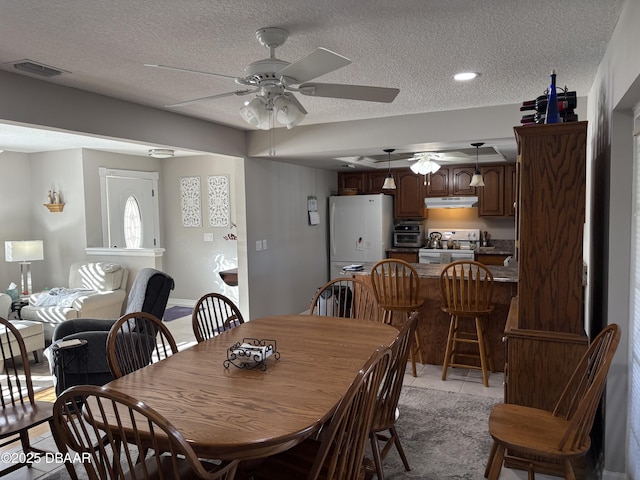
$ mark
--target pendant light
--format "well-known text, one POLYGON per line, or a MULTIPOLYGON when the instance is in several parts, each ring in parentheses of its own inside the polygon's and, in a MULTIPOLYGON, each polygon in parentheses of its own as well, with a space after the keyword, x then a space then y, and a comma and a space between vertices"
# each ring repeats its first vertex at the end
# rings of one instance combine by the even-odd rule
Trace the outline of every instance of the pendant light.
POLYGON ((480 142, 476 143, 471 143, 472 146, 476 147, 476 167, 475 172, 470 183, 470 187, 484 187, 485 185, 481 174, 478 165, 478 154, 480 146, 484 145, 484 142, 480 142))
POLYGON ((390 157, 391 153, 395 151, 395 149, 384 149, 383 151, 387 153, 388 155, 388 173, 383 184, 382 189, 396 189, 396 186, 394 178, 390 170, 390 157))

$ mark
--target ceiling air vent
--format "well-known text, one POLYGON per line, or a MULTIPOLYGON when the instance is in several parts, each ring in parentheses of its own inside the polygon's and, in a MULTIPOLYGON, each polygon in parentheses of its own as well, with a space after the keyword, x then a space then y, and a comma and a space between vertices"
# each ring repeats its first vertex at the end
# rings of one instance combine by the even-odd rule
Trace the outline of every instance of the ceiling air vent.
POLYGON ((40 64, 28 60, 24 60, 14 64, 14 68, 20 71, 28 73, 45 77, 51 77, 59 75, 63 72, 57 69, 53 68, 40 64))

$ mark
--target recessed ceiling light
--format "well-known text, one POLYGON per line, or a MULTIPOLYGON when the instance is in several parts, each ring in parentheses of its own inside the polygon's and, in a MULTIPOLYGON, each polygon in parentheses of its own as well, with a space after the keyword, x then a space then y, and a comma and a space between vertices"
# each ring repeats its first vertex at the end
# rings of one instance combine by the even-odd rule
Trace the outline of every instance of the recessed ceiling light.
POLYGON ((476 78, 479 74, 475 72, 462 72, 455 75, 454 76, 454 80, 459 81, 468 81, 476 78))

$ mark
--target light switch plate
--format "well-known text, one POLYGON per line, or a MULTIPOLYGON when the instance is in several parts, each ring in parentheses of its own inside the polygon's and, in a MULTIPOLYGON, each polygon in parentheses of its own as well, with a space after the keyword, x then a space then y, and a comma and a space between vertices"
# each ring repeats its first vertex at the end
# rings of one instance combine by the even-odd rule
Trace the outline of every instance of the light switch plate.
POLYGON ((204 241, 207 242, 212 242, 214 241, 214 237, 213 233, 204 233, 204 241))
POLYGON ((267 250, 267 241, 268 240, 264 239, 262 241, 262 250, 267 250))
POLYGON ((263 241, 259 240, 257 241, 256 242, 256 251, 261 251, 262 249, 262 242, 263 241))

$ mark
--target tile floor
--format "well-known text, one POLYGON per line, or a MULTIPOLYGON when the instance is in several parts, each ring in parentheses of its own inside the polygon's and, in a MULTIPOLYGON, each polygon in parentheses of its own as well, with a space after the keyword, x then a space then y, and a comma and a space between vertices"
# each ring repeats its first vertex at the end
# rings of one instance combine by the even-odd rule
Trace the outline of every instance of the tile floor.
MULTIPOLYGON (((446 381, 441 381, 441 367, 434 365, 417 365, 417 377, 411 376, 411 365, 408 364, 404 384, 420 388, 426 388, 457 392, 472 395, 493 397, 499 399, 503 398, 503 373, 490 374, 489 388, 483 387, 481 373, 477 370, 455 369, 450 369, 446 381)), ((181 350, 195 343, 192 330, 190 317, 185 317, 166 323, 176 341, 181 350)), ((40 462, 29 469, 23 468, 4 477, 8 480, 35 480, 61 465, 53 462, 40 462)), ((33 443, 46 450, 58 451, 47 427, 44 427, 43 431, 35 433, 38 437, 33 443)), ((526 472, 504 468, 503 469, 499 480, 519 480, 528 478, 526 472)), ((32 374, 42 378, 50 375, 46 361, 40 364, 32 364, 32 374)), ((559 478, 536 473, 536 480, 553 480, 559 478)), ((0 469, 4 468, 5 464, 0 461, 0 469)), ((14 448, 9 451, 20 451, 14 448)))

